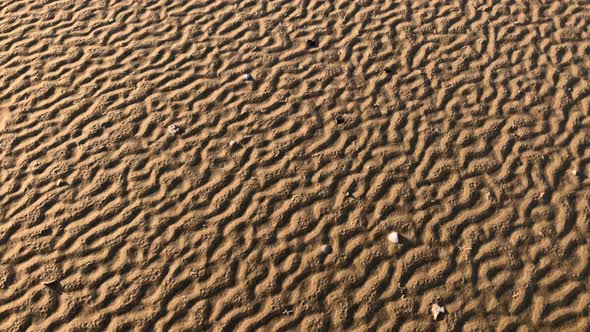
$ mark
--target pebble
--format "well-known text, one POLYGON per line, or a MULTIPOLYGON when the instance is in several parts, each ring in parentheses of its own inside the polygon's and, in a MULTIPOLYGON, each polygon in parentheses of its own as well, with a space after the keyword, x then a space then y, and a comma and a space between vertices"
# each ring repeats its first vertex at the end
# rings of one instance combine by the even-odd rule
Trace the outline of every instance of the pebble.
POLYGON ((58 179, 56 183, 57 186, 59 187, 66 186, 67 184, 67 182, 62 179, 58 179))
POLYGON ((331 246, 329 245, 323 245, 321 248, 322 252, 327 255, 331 253, 332 253, 333 250, 331 246))
POLYGON ((398 244, 399 242, 399 234, 396 232, 391 232, 387 237, 389 241, 395 244, 398 244))
POLYGON ((316 41, 312 39, 308 39, 307 41, 306 39, 306 43, 307 47, 312 48, 314 48, 318 46, 318 45, 317 41, 316 41))
POLYGON ((252 75, 250 74, 244 74, 244 80, 249 81, 254 81, 254 79, 252 75))

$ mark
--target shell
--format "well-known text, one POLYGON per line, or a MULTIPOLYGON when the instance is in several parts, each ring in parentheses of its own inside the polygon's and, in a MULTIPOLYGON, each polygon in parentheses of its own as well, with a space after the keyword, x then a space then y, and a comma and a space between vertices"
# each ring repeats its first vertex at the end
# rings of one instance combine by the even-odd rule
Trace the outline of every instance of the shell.
POLYGON ((441 314, 445 313, 445 308, 441 306, 436 303, 433 303, 431 307, 431 313, 433 317, 434 320, 437 320, 441 314))
POLYGON ((179 133, 180 132, 180 128, 178 126, 174 125, 170 125, 168 128, 170 133, 173 135, 175 135, 179 133))
POLYGON ((387 237, 387 239, 391 242, 395 244, 398 244, 400 239, 399 238, 399 234, 396 232, 391 232, 387 237))

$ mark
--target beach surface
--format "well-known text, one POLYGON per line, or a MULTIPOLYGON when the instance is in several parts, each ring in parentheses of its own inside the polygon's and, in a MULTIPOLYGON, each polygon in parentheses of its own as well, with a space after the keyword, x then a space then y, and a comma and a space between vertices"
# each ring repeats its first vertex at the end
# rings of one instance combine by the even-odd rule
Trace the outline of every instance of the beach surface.
POLYGON ((590 1, 480 1, 304 0, 300 1, 224 0, 17 0, 0 2, 0 331, 590 331, 590 1))

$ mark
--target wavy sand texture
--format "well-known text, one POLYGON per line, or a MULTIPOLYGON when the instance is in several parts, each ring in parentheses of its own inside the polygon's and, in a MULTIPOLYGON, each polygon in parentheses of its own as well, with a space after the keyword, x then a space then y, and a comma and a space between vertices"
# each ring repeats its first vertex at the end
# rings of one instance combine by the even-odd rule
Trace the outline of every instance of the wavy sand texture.
POLYGON ((488 331, 588 331, 590 327, 590 149, 590 5, 588 1, 478 1, 304 0, 300 1, 156 0, 147 1, 83 0, 13 0, 0 2, 0 330, 239 331, 267 330, 488 331), (445 307, 446 313, 435 322, 429 312, 433 302, 445 307), (386 240, 389 232, 398 231, 403 239, 397 246, 386 240))

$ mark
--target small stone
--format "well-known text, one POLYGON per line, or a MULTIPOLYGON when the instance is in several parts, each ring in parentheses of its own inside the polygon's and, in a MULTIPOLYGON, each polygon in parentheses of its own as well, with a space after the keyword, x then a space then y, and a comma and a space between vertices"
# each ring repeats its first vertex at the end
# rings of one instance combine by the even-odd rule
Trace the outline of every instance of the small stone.
POLYGON ((436 303, 434 303, 431 308, 431 313, 433 317, 434 320, 438 320, 441 314, 445 313, 445 308, 441 306, 436 303))
POLYGON ((571 171, 572 174, 577 177, 578 175, 577 169, 576 171, 575 169, 571 171))
POLYGON ((56 184, 58 187, 67 186, 68 184, 67 182, 62 179, 58 179, 56 183, 56 184))
POLYGON ((314 48, 318 46, 318 42, 317 41, 312 39, 308 39, 307 41, 306 39, 306 44, 308 48, 314 48))
POLYGON ((343 124, 345 121, 343 117, 341 116, 336 116, 335 120, 337 124, 343 124))
POLYGON ((254 81, 254 79, 252 75, 250 74, 244 74, 243 78, 245 79, 243 80, 250 81, 254 81))
POLYGON ((332 253, 333 250, 331 246, 329 245, 323 245, 321 248, 322 252, 327 255, 331 253, 332 253))
POLYGON ((396 232, 391 232, 387 237, 389 241, 395 244, 398 244, 399 242, 399 234, 396 232))

